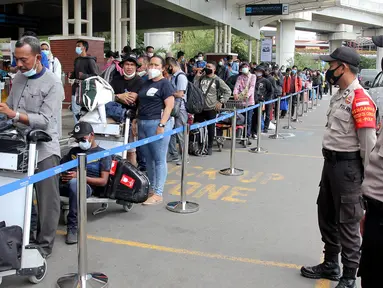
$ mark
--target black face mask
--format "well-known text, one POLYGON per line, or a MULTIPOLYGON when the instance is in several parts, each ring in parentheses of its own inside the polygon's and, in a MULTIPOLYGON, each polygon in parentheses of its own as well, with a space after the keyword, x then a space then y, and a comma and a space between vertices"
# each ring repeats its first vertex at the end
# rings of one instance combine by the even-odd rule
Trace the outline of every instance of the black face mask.
POLYGON ((209 75, 213 73, 213 70, 208 68, 204 68, 204 73, 205 71, 206 75, 209 75))
POLYGON ((171 68, 170 66, 167 70, 168 74, 172 74, 173 72, 172 66, 171 68))
POLYGON ((341 75, 337 76, 334 75, 335 71, 340 67, 343 65, 339 65, 338 67, 332 70, 327 70, 326 75, 325 74, 326 79, 330 84, 335 85, 336 85, 336 84, 344 74, 343 72, 341 75))

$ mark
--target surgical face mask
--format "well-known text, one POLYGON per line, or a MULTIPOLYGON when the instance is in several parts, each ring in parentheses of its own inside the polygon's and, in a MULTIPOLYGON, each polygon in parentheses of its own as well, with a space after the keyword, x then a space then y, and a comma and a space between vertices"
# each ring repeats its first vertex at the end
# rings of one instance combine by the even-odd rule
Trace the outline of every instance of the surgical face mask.
POLYGON ((159 77, 162 73, 163 72, 157 69, 149 69, 148 72, 149 79, 153 79, 159 77))
POLYGON ((147 53, 147 56, 150 58, 154 56, 154 53, 147 53))
POLYGON ((82 48, 80 47, 76 47, 75 52, 76 50, 76 54, 80 55, 82 52, 82 48))
POLYGON ((247 67, 245 67, 241 69, 241 72, 245 74, 248 74, 249 72, 249 68, 247 67))
POLYGON ((261 72, 257 72, 256 75, 258 77, 262 77, 263 75, 263 73, 261 72))
POLYGON ((297 72, 297 70, 293 69, 292 71, 292 75, 293 73, 295 75, 297 72))
POLYGON ((42 50, 42 54, 43 52, 47 57, 50 53, 50 51, 49 50, 42 50))
POLYGON ((198 61, 203 61, 203 57, 201 56, 199 56, 198 59, 198 61))
POLYGON ((145 71, 141 71, 137 73, 138 75, 138 76, 142 77, 146 75, 146 71, 144 70, 145 71))
POLYGON ((29 71, 23 72, 23 75, 26 77, 31 77, 35 75, 36 75, 37 72, 36 65, 37 58, 35 57, 34 65, 33 66, 29 71))
POLYGON ((181 58, 181 63, 184 63, 185 62, 185 58, 181 58))
POLYGON ((327 70, 326 75, 326 79, 330 84, 335 85, 340 79, 344 74, 345 73, 340 74, 339 76, 335 76, 334 74, 337 69, 343 65, 339 65, 339 66, 332 70, 327 70))
POLYGON ((136 74, 135 72, 129 75, 130 74, 128 74, 124 71, 123 73, 125 77, 129 79, 133 78, 136 74))
POLYGON ((219 66, 223 66, 223 62, 221 60, 218 64, 219 66))
POLYGON ((80 149, 81 149, 85 151, 90 149, 91 147, 91 142, 88 141, 90 140, 85 139, 87 140, 79 142, 79 145, 80 149))

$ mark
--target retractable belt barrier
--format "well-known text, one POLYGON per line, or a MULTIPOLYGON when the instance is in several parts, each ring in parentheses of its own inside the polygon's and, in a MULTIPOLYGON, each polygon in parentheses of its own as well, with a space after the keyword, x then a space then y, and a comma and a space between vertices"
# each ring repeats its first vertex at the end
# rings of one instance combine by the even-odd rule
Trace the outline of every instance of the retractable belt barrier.
MULTIPOLYGON (((0 196, 2 196, 17 190, 36 183, 48 178, 64 172, 78 166, 78 159, 76 159, 38 173, 28 177, 23 178, 7 184, 0 186, 0 196)), ((135 142, 98 152, 87 156, 87 161, 89 162, 119 153, 151 143, 172 135, 184 132, 185 127, 180 127, 159 135, 152 136, 135 142)), ((200 123, 192 124, 189 129, 192 130, 204 127, 221 121, 225 119, 233 117, 235 113, 232 112, 216 118, 200 123)), ((278 101, 278 99, 275 99, 267 101, 243 109, 237 110, 236 113, 243 113, 260 107, 260 105, 270 104, 278 101)), ((299 92, 281 97, 280 100, 288 99, 309 89, 306 89, 299 92)), ((291 106, 289 108, 290 113, 291 115, 291 106)))

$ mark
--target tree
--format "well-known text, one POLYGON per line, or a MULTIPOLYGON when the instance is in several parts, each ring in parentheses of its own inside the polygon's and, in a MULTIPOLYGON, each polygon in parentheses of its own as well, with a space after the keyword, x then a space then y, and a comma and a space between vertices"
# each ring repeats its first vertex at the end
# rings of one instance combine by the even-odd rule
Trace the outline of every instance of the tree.
POLYGON ((380 69, 376 67, 376 59, 374 58, 369 58, 362 56, 361 55, 360 69, 380 69))
POLYGON ((214 51, 214 30, 196 30, 194 31, 183 31, 181 36, 180 42, 172 44, 171 49, 175 54, 178 51, 184 51, 186 59, 192 58, 200 52, 207 53, 214 51))

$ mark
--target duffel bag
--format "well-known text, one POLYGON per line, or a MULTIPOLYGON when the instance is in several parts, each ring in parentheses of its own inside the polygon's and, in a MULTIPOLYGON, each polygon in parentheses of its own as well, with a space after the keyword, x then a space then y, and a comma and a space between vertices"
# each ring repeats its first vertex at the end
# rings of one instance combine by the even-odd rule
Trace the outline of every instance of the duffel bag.
POLYGON ((22 236, 22 228, 18 226, 12 226, 6 227, 5 222, 0 222, 0 271, 6 271, 16 269, 20 269, 21 265, 22 236))

